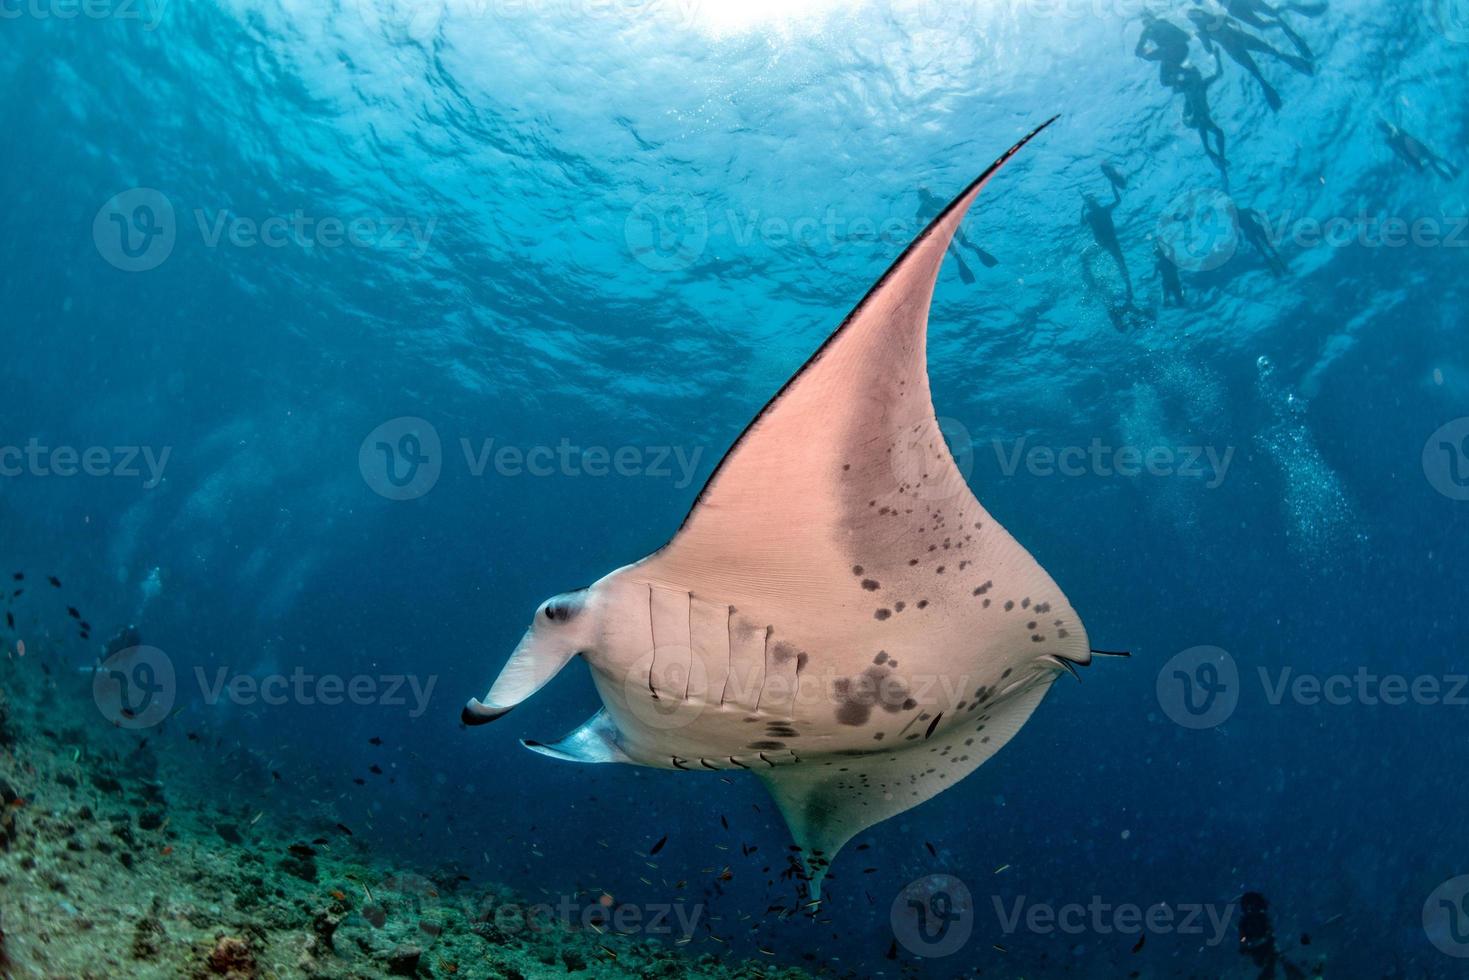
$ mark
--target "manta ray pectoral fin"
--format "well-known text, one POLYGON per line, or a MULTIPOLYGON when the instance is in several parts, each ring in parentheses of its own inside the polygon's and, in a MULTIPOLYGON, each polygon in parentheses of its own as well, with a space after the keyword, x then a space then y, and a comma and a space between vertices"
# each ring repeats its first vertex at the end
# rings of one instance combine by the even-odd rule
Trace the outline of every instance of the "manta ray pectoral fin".
POLYGON ((802 764, 756 770, 784 816, 805 866, 813 899, 820 897, 822 879, 839 849, 861 831, 921 803, 957 783, 995 754, 1023 725, 1044 696, 1056 674, 1047 671, 987 709, 983 717, 957 717, 931 737, 904 748, 855 756, 803 759, 802 764))
POLYGON ((583 763, 618 763, 637 764, 623 750, 620 744, 622 735, 604 708, 581 726, 554 743, 546 744, 531 740, 522 740, 521 745, 533 751, 559 760, 583 763))
POLYGON ((555 632, 543 636, 534 627, 525 634, 484 699, 471 698, 464 708, 461 717, 463 723, 470 726, 486 724, 501 717, 541 688, 565 666, 578 652, 576 647, 568 644, 555 632))

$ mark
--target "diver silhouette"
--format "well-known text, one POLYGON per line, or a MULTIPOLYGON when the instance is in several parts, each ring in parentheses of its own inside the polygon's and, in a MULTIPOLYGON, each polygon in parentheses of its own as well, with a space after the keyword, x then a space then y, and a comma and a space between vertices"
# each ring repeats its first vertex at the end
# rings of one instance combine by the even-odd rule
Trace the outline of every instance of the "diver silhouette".
POLYGON ((1261 255, 1269 269, 1276 278, 1281 278, 1286 271, 1286 266, 1272 240, 1272 236, 1263 216, 1258 210, 1250 208, 1240 208, 1237 212, 1239 230, 1245 238, 1261 255))
POLYGON ((1134 295, 1126 260, 1119 242, 1112 213, 1121 202, 1120 191, 1112 184, 1113 201, 1109 204, 1103 204, 1090 194, 1083 191, 1083 207, 1080 218, 1080 222, 1090 227, 1096 243, 1112 257, 1123 280, 1127 306, 1132 306, 1134 295))
POLYGON ((1268 980, 1277 976, 1277 966, 1281 968, 1286 980, 1304 980, 1306 973, 1283 955, 1279 950, 1268 912, 1269 904, 1263 895, 1257 892, 1247 892, 1240 899, 1239 949, 1241 954, 1249 957, 1255 966, 1260 967, 1259 980, 1268 980))
POLYGON ((1184 124, 1197 132, 1205 153, 1215 164, 1225 179, 1226 190, 1228 185, 1228 161, 1226 155, 1226 139, 1224 131, 1213 119, 1208 99, 1208 89, 1224 75, 1220 53, 1215 49, 1214 54, 1216 71, 1206 79, 1197 68, 1187 66, 1178 73, 1173 88, 1184 96, 1183 117, 1184 124), (1209 139, 1212 135, 1214 142, 1212 147, 1209 139))
POLYGON ((1460 173, 1460 168, 1450 162, 1416 138, 1399 127, 1379 117, 1378 126, 1383 132, 1387 143, 1396 155, 1420 172, 1431 170, 1444 179, 1456 179, 1460 173))
POLYGON ((1154 245, 1156 270, 1164 285, 1164 306, 1186 307, 1187 303, 1182 285, 1178 266, 1168 255, 1161 242, 1155 238, 1154 245))
POLYGON ((1116 331, 1125 332, 1133 322, 1152 323, 1156 315, 1137 307, 1126 259, 1119 241, 1112 213, 1122 200, 1117 185, 1104 165, 1103 172, 1108 177, 1113 197, 1112 203, 1103 204, 1091 194, 1082 191, 1083 205, 1080 221, 1091 229, 1095 244, 1083 249, 1081 254, 1083 282, 1088 296, 1106 291, 1096 278, 1093 262, 1098 251, 1105 252, 1110 256, 1123 281, 1124 297, 1121 303, 1115 302, 1115 293, 1103 301, 1110 322, 1116 331))
POLYGON ((1196 33, 1206 50, 1212 53, 1220 49, 1255 78, 1272 110, 1280 110, 1282 103, 1279 93, 1265 78, 1253 55, 1257 52, 1269 55, 1285 63, 1303 74, 1314 75, 1314 66, 1307 58, 1280 51, 1262 39, 1244 30, 1234 18, 1220 13, 1212 13, 1196 8, 1188 11, 1187 16, 1195 25, 1196 33))
POLYGON ((1143 30, 1135 48, 1135 55, 1144 60, 1159 62, 1159 80, 1164 86, 1172 87, 1178 74, 1188 59, 1190 42, 1188 33, 1182 28, 1149 12, 1143 12, 1143 30))
MULTIPOLYGON (((987 268, 993 268, 999 264, 999 260, 983 249, 970 242, 965 236, 962 226, 956 230, 947 252, 957 261, 960 278, 966 284, 973 284, 976 280, 973 273, 965 262, 959 248, 961 244, 972 252, 979 262, 987 268)), ((920 200, 916 220, 920 225, 925 224, 940 212, 942 208, 947 202, 933 194, 926 186, 919 186, 918 191, 920 200)))
POLYGON ((1285 18, 1285 10, 1310 16, 1318 16, 1326 10, 1326 4, 1306 4, 1290 3, 1274 6, 1262 0, 1226 0, 1225 7, 1229 14, 1237 20, 1262 32, 1272 28, 1278 29, 1290 41, 1302 58, 1313 59, 1313 53, 1302 37, 1298 34, 1285 18))

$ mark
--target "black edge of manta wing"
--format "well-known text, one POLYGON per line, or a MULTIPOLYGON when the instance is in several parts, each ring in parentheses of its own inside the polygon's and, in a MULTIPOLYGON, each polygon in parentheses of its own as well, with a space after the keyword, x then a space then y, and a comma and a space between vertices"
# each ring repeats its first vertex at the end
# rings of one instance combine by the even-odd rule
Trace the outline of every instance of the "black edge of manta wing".
POLYGON ((1125 658, 1130 658, 1132 652, 1128 651, 1109 651, 1105 650, 1091 649, 1089 652, 1094 655, 1101 656, 1125 658))
POLYGON ((912 252, 928 239, 934 230, 975 187, 983 183, 1007 163, 1024 147, 1059 118, 1058 113, 1038 126, 1018 141, 956 195, 951 200, 907 246, 821 345, 782 386, 751 420, 722 457, 697 496, 673 537, 677 537, 707 495, 725 464, 755 426, 782 398, 789 387, 823 356, 827 349, 843 332, 912 252))
POLYGON ((501 710, 496 710, 484 705, 478 698, 471 698, 461 712, 461 721, 465 726, 472 727, 484 725, 494 721, 508 713, 509 709, 501 710))

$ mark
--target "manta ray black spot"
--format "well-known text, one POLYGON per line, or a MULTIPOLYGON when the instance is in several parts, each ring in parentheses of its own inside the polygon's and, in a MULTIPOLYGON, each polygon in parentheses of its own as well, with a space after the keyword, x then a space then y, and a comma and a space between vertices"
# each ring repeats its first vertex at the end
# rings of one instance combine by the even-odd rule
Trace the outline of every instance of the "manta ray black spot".
POLYGON ((748 743, 747 748, 758 750, 776 750, 785 748, 785 744, 781 741, 769 740, 764 740, 748 743))
POLYGON ((891 610, 884 608, 878 608, 874 614, 874 618, 880 621, 889 619, 892 614, 891 610))
POLYGON ((878 581, 871 579, 864 579, 861 584, 862 588, 868 591, 875 591, 880 588, 880 584, 878 581))

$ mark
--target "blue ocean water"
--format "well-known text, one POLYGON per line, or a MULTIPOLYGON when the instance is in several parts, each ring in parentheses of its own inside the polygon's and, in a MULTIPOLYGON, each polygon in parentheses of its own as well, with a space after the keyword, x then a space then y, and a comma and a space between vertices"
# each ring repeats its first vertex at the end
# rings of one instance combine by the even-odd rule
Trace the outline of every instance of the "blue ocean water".
POLYGON ((3 0, 0 125, 5 135, 0 561, 57 573, 93 628, 83 640, 52 597, 27 599, 21 627, 56 635, 80 669, 115 628, 132 622, 176 671, 179 718, 246 746, 283 774, 279 806, 330 798, 403 866, 455 866, 536 894, 602 889, 631 904, 665 901, 677 879, 715 922, 691 946, 857 975, 1224 976, 1239 970, 1237 899, 1252 889, 1269 896, 1282 951, 1303 965, 1329 949, 1336 976, 1457 976, 1469 944, 1461 759, 1469 729, 1465 539, 1469 523, 1469 369, 1464 342, 1469 12, 1456 0, 1162 5, 1118 0, 888 4, 346 0, 331 3, 3 0), (466 731, 458 709, 492 680, 542 600, 652 552, 669 538, 727 447, 944 202, 1019 137, 1057 112, 1062 116, 984 192, 940 276, 928 339, 935 408, 978 497, 1063 586, 1098 648, 1132 651, 1061 682, 1013 743, 963 784, 865 833, 838 858, 820 920, 768 912, 796 884, 759 871, 789 840, 755 781, 549 761, 518 746, 579 725, 598 703, 584 670, 572 669, 501 724, 466 731), (972 894, 971 938, 951 957, 926 957, 896 940, 892 907, 910 882, 949 874, 972 894), (1121 928, 1109 912, 1073 930, 1010 923, 1019 907, 1204 908, 1229 914, 1225 929, 1121 928), (364 677, 363 703, 326 704, 308 679, 286 697, 210 696, 216 677, 364 677), (384 469, 382 442, 420 469, 384 469))

